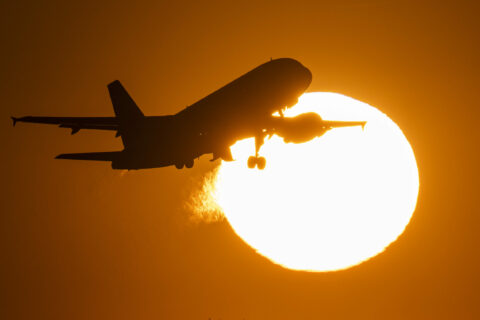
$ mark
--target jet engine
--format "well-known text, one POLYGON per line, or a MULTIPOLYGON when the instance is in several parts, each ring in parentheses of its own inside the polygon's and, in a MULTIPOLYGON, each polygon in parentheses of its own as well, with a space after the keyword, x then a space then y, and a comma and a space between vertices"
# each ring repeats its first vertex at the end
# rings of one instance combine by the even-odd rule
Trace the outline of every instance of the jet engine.
POLYGON ((331 127, 326 126, 323 120, 317 113, 312 112, 310 113, 304 113, 294 117, 279 117, 275 119, 273 134, 274 133, 282 137, 286 143, 304 143, 322 135, 331 127))

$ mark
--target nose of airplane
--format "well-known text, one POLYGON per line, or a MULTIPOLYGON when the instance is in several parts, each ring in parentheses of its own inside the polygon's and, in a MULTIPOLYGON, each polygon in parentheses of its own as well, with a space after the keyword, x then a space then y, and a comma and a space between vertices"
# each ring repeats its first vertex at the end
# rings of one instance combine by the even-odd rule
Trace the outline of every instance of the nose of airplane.
POLYGON ((312 74, 310 70, 308 68, 304 67, 303 67, 305 83, 305 89, 308 88, 312 81, 312 74))

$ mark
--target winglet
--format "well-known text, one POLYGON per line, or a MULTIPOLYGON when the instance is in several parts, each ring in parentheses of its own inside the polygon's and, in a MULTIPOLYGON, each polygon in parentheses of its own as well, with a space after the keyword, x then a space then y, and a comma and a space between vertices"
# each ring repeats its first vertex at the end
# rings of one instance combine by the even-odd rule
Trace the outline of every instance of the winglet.
POLYGON ((13 123, 14 128, 17 122, 18 118, 11 116, 11 118, 13 122, 13 123))
POLYGON ((365 126, 367 122, 365 122, 367 121, 363 122, 363 123, 361 126, 363 131, 365 128, 365 126))

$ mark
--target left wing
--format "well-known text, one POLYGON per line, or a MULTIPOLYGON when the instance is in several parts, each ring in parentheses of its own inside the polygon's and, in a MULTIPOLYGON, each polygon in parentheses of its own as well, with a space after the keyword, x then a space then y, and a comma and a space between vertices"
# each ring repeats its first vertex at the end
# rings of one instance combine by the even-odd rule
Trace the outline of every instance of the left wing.
POLYGON ((81 129, 111 130, 118 130, 119 126, 118 123, 118 119, 115 117, 47 117, 28 116, 19 118, 12 117, 13 125, 15 126, 17 122, 25 122, 34 123, 51 124, 58 125, 63 128, 69 128, 72 130, 71 134, 75 134, 81 129))

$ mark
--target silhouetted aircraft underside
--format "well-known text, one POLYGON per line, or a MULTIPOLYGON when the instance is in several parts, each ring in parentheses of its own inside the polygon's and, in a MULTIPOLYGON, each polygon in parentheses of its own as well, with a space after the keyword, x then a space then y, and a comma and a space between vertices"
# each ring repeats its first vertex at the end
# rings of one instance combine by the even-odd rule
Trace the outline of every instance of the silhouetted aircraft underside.
POLYGON ((64 128, 70 128, 73 135, 82 129, 112 130, 122 138, 125 149, 121 151, 63 154, 58 155, 56 159, 110 161, 113 169, 138 169, 162 167, 175 165, 177 169, 194 167, 194 159, 204 154, 213 154, 212 161, 220 158, 226 161, 233 161, 229 147, 239 140, 255 136, 255 155, 248 158, 248 167, 263 169, 266 163, 265 158, 258 155, 267 135, 276 134, 284 138, 285 142, 302 143, 323 135, 326 131, 337 127, 365 125, 365 122, 354 121, 350 122, 328 121, 322 120, 317 113, 305 113, 292 118, 283 117, 283 110, 296 104, 300 95, 308 88, 312 79, 312 73, 297 61, 289 58, 274 59, 263 64, 176 114, 164 116, 145 116, 118 80, 109 84, 108 88, 116 117, 39 117, 29 116, 18 118, 12 117, 13 125, 19 122, 54 124, 64 128), (281 116, 273 116, 277 111, 281 116))

